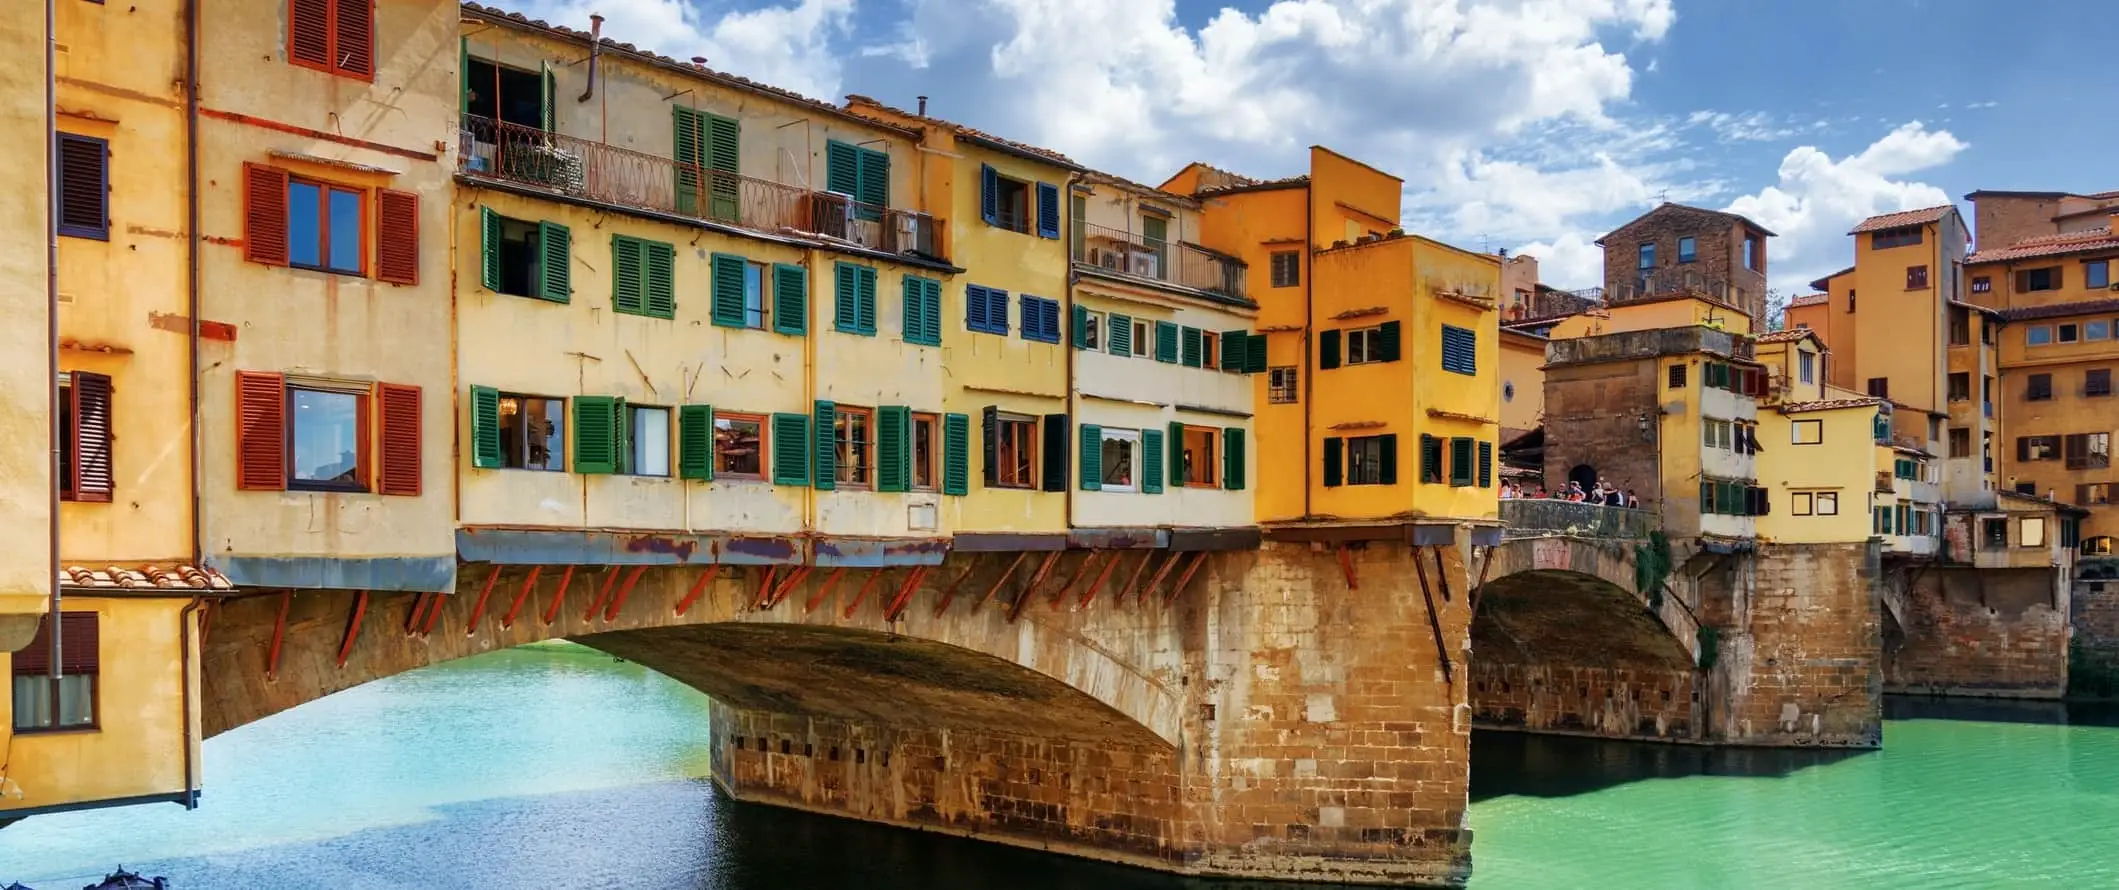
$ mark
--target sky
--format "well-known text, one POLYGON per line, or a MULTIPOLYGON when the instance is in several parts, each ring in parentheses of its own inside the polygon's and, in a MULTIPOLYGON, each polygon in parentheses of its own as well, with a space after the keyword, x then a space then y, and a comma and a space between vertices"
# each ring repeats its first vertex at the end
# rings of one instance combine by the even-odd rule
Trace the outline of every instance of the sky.
POLYGON ((1325 145, 1405 179, 1405 228, 1470 249, 1527 252, 1540 258, 1543 283, 1571 290, 1601 283, 1599 236, 1664 200, 1738 212, 1779 234, 1769 245, 1770 284, 1785 296, 1808 292, 1807 281, 1851 264, 1850 226, 1867 215, 1958 202, 1973 189, 2119 190, 2119 3, 2114 0, 1018 0, 497 0, 504 8, 584 29, 591 11, 606 15, 605 36, 835 102, 854 92, 908 109, 927 94, 930 114, 1064 152, 1092 168, 1155 184, 1195 159, 1261 179, 1302 173, 1309 145, 1325 145))

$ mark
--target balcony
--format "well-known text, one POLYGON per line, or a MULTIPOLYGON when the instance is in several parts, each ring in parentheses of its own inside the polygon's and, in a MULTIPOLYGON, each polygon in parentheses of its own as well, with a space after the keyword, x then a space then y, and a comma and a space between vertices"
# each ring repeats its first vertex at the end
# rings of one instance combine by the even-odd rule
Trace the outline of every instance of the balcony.
POLYGON ((1245 299, 1245 264, 1238 260, 1183 242, 1153 241, 1138 233, 1074 220, 1076 233, 1072 257, 1075 262, 1118 274, 1161 282, 1240 300, 1245 299))
POLYGON ((844 244, 893 255, 912 255, 943 261, 943 221, 927 214, 860 203, 843 194, 817 191, 715 170, 587 140, 475 116, 465 116, 462 125, 458 172, 462 176, 535 188, 563 196, 767 233, 844 244))
POLYGON ((1661 271, 1643 270, 1634 280, 1622 283, 1603 294, 1608 302, 1614 305, 1634 301, 1676 296, 1700 296, 1733 306, 1735 291, 1726 280, 1709 277, 1688 269, 1665 269, 1661 271))
POLYGON ((1499 517, 1507 526, 1504 538, 1562 536, 1625 539, 1646 539, 1658 526, 1658 516, 1650 511, 1543 498, 1507 498, 1499 501, 1499 517))

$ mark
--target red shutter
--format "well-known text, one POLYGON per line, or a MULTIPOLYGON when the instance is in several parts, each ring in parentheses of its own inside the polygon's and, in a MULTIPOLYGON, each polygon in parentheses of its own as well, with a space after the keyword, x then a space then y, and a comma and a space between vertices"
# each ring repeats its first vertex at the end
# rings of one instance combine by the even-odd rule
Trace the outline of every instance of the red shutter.
POLYGON ((114 487, 112 456, 112 385, 108 376, 86 372, 71 372, 71 395, 75 440, 69 445, 74 449, 72 489, 76 501, 110 503, 114 487))
MULTIPOLYGON (((374 45, 372 0, 331 0, 335 15, 332 25, 335 55, 332 60, 332 71, 363 78, 372 78, 374 70, 374 45)), ((303 0, 296 0, 298 6, 303 0)))
POLYGON ((421 390, 418 386, 384 383, 379 385, 380 458, 379 493, 385 495, 417 496, 421 494, 421 390))
POLYGON ((391 283, 415 286, 418 282, 418 197, 410 193, 383 189, 377 191, 377 279, 391 283))
MULTIPOLYGON (((98 652, 99 648, 98 615, 93 612, 62 612, 60 618, 62 649, 62 666, 67 674, 93 674, 99 667, 98 652)), ((12 672, 16 675, 48 674, 50 667, 49 617, 40 618, 39 626, 30 645, 14 653, 12 659, 12 672)))
POLYGON ((245 259, 270 265, 287 265, 289 261, 287 192, 289 179, 286 171, 267 166, 245 163, 245 259))
POLYGON ((290 0, 288 19, 288 58, 296 64, 330 70, 332 57, 330 48, 332 0, 290 0))
POLYGON ((237 489, 242 490, 285 490, 287 480, 286 455, 286 395, 284 379, 280 374, 268 372, 237 371, 236 376, 236 433, 237 489))

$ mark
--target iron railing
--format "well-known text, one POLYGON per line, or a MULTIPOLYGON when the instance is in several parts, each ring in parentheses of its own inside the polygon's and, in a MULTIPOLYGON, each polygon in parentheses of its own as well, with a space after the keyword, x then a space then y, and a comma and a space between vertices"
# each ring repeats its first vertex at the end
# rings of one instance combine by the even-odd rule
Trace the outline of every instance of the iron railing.
POLYGON ((596 142, 478 116, 463 117, 458 173, 468 176, 535 187, 568 196, 776 234, 811 235, 894 254, 912 253, 943 260, 943 221, 923 213, 861 203, 844 194, 814 190, 722 171, 596 142))
POLYGON ((1076 234, 1072 251, 1074 261, 1113 272, 1175 284, 1179 286, 1240 298, 1245 294, 1245 263, 1183 242, 1155 241, 1137 232, 1073 220, 1076 234))
POLYGON ((1508 526, 1503 536, 1513 538, 1563 535, 1567 536, 1627 539, 1643 539, 1659 527, 1657 515, 1651 511, 1545 498, 1508 498, 1499 501, 1499 516, 1508 526))
POLYGON ((1726 280, 1706 276, 1693 270, 1667 269, 1660 271, 1643 272, 1630 281, 1622 282, 1605 293, 1607 300, 1614 304, 1667 296, 1690 295, 1704 296, 1733 305, 1735 291, 1726 280))

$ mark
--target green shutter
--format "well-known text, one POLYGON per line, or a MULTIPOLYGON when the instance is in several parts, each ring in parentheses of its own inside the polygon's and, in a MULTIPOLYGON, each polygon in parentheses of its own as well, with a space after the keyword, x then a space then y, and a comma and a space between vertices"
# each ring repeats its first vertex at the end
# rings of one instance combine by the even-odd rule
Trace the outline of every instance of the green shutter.
POLYGON ((935 346, 941 346, 941 284, 938 280, 928 279, 924 281, 923 336, 921 342, 935 346))
POLYGON ((1379 437, 1379 461, 1378 478, 1379 484, 1394 486, 1397 482, 1398 434, 1384 434, 1379 437))
POLYGON ((1377 342, 1377 356, 1375 360, 1387 362, 1400 360, 1401 354, 1401 321, 1388 321, 1380 324, 1377 342))
POLYGON ((542 62, 540 105, 541 128, 548 133, 556 133, 556 114, 555 101, 556 85, 554 72, 550 62, 542 62))
POLYGON ((1101 433, 1099 425, 1083 423, 1079 425, 1079 484, 1081 489, 1087 491, 1098 491, 1101 487, 1101 433))
POLYGON ((708 186, 710 199, 709 214, 715 219, 737 221, 739 216, 740 164, 740 122, 732 118, 705 114, 706 131, 704 135, 705 163, 707 169, 723 175, 710 175, 708 186))
POLYGON ((671 244, 660 242, 642 242, 643 282, 643 314, 659 318, 674 319, 674 249, 671 244))
POLYGON ((1087 331, 1088 311, 1084 305, 1074 304, 1071 308, 1071 319, 1072 341, 1074 348, 1081 349, 1087 349, 1087 331))
POLYGON ((828 400, 815 400, 814 405, 814 453, 812 486, 818 490, 834 490, 836 481, 836 416, 835 403, 828 400))
POLYGON ((855 196, 859 190, 859 171, 858 148, 846 143, 833 140, 827 142, 826 191, 855 196))
POLYGON ((619 472, 621 464, 622 432, 619 421, 623 410, 623 399, 603 396, 577 396, 572 399, 574 436, 574 471, 583 474, 609 474, 619 472))
POLYGON ((1337 487, 1342 485, 1344 477, 1344 445, 1342 437, 1325 437, 1322 441, 1322 486, 1327 487, 1337 487))
POLYGON ((1183 488, 1192 478, 1187 472, 1184 461, 1184 423, 1172 421, 1168 425, 1168 469, 1166 474, 1170 486, 1174 488, 1183 488))
POLYGON ((834 330, 847 333, 859 333, 857 299, 860 266, 839 260, 834 266, 834 311, 833 318, 834 330))
POLYGON ((1140 487, 1140 492, 1152 494, 1164 492, 1164 469, 1163 432, 1159 430, 1146 429, 1141 432, 1141 451, 1142 457, 1140 487))
POLYGON ((1700 511, 1704 514, 1713 512, 1715 483, 1703 481, 1700 485, 1700 511))
POLYGON ((1219 358, 1220 371, 1241 372, 1244 368, 1247 360, 1249 336, 1246 330, 1223 331, 1220 335, 1221 352, 1219 358))
POLYGON ((909 491, 912 472, 911 420, 909 408, 905 406, 882 406, 876 410, 876 483, 878 491, 891 492, 909 491))
POLYGON ((1423 433, 1420 438, 1420 481, 1424 483, 1439 483, 1444 480, 1443 455, 1443 444, 1440 438, 1423 433))
POLYGON ((1493 468, 1494 446, 1492 442, 1480 441, 1478 445, 1478 486, 1484 488, 1491 488, 1493 484, 1493 468))
POLYGON ((742 256, 714 253, 710 260, 711 319, 714 326, 739 327, 745 326, 744 297, 744 278, 747 261, 742 256))
POLYGON ((1267 345, 1267 339, 1266 334, 1251 334, 1248 339, 1245 365, 1243 369, 1246 373, 1263 373, 1268 370, 1267 345))
POLYGON ((1454 437, 1449 440, 1450 448, 1450 485, 1457 487, 1471 486, 1475 483, 1476 477, 1474 462, 1474 440, 1467 437, 1454 437))
POLYGON ((775 264, 773 268, 773 329, 778 333, 801 336, 806 334, 808 288, 805 267, 788 264, 775 264))
POLYGON ((537 296, 548 301, 563 303, 569 302, 571 265, 571 238, 569 229, 563 225, 547 221, 539 222, 539 252, 537 296))
POLYGON ((504 462, 500 428, 498 391, 492 388, 474 385, 470 387, 472 455, 472 466, 476 468, 500 468, 504 462))
POLYGON ((643 314, 645 304, 644 285, 644 243, 628 236, 613 235, 612 242, 613 303, 615 311, 628 314, 643 314))
POLYGON ((682 405, 678 410, 679 432, 679 477, 688 480, 712 480, 714 476, 714 415, 711 405, 682 405))
POLYGON ((1158 362, 1175 363, 1179 361, 1179 328, 1175 323, 1164 321, 1155 321, 1155 357, 1158 362))
POLYGON ((1230 490, 1244 490, 1245 484, 1246 448, 1244 430, 1232 427, 1222 429, 1223 471, 1223 488, 1230 490))
POLYGON ((1114 313, 1108 316, 1106 340, 1109 354, 1129 357, 1132 353, 1132 322, 1131 317, 1114 313))
POLYGON ((470 58, 468 50, 468 37, 459 37, 459 109, 460 115, 468 116, 470 112, 469 106, 471 89, 470 80, 470 58))
POLYGON ((771 447, 773 457, 772 478, 774 484, 801 486, 809 484, 810 440, 809 427, 810 417, 795 413, 777 413, 772 416, 771 447))
POLYGON ((872 267, 860 267, 856 280, 857 289, 856 298, 856 318, 859 333, 869 336, 875 336, 877 328, 877 299, 876 288, 877 270, 872 267))
POLYGON ((674 137, 673 158, 676 174, 676 203, 679 214, 697 215, 702 181, 700 168, 703 160, 704 126, 699 113, 681 106, 672 106, 674 137))
POLYGON ((502 274, 501 267, 502 217, 489 208, 481 206, 481 284, 487 291, 500 292, 502 274))
POLYGON ((1319 369, 1335 369, 1341 367, 1342 333, 1340 329, 1328 329, 1318 332, 1318 343, 1319 369))
POLYGON ((968 492, 968 459, 969 417, 964 414, 953 413, 945 415, 943 426, 944 449, 943 494, 965 496, 968 492))
POLYGON ((857 158, 860 167, 858 185, 855 194, 857 200, 866 206, 857 209, 857 213, 861 218, 871 220, 880 218, 880 210, 889 206, 889 156, 884 152, 871 149, 861 149, 857 158))
POLYGON ((1186 367, 1202 367, 1202 333, 1199 329, 1187 326, 1181 329, 1181 364, 1186 367))

